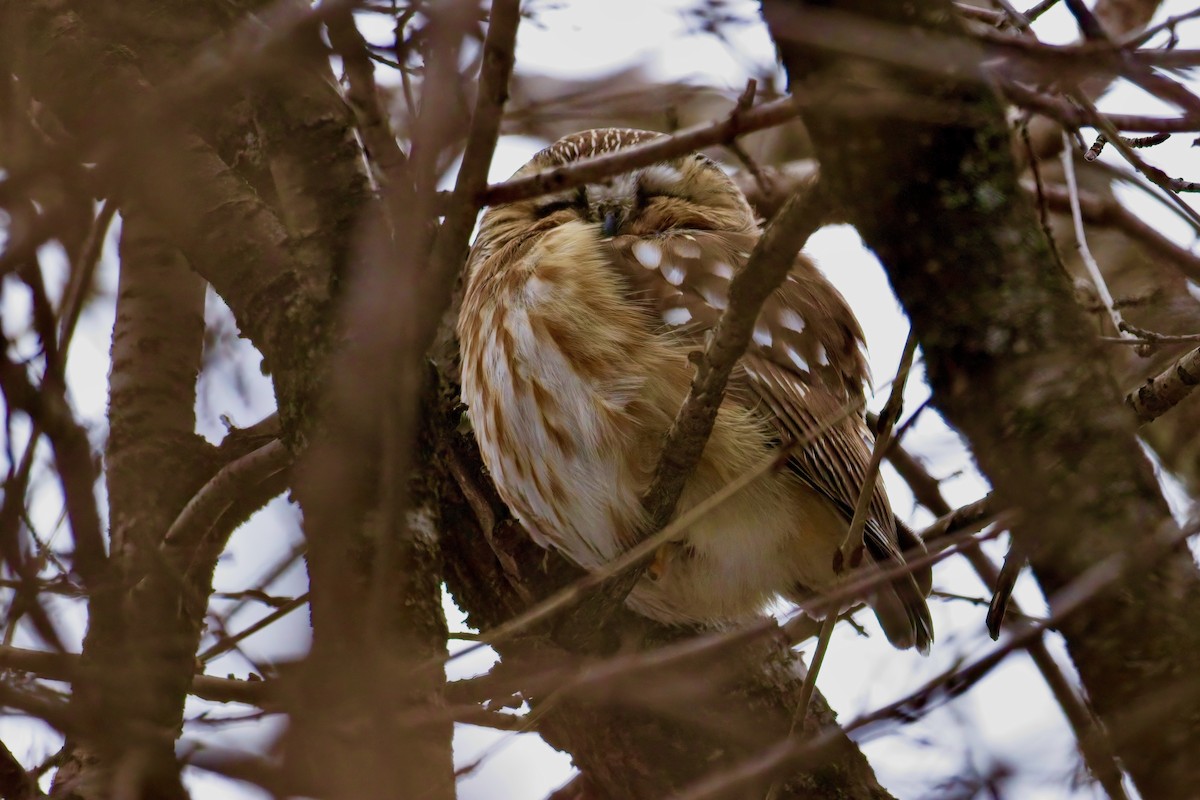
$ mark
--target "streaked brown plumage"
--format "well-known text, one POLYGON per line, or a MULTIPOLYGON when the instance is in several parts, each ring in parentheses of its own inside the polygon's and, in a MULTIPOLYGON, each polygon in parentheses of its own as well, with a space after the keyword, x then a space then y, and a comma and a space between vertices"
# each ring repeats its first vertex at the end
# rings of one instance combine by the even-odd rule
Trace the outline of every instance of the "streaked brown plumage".
MULTIPOLYGON (((471 255, 460 325, 463 394, 484 459, 501 495, 535 538, 589 569, 615 558, 645 531, 640 496, 650 479, 664 436, 690 386, 693 370, 689 360, 726 305, 729 283, 761 235, 751 209, 734 184, 706 156, 689 155, 587 187, 488 209, 471 255)), ((684 491, 679 510, 695 505, 787 441, 813 437, 790 458, 787 469, 758 480, 693 526, 678 543, 662 551, 653 571, 634 588, 628 604, 645 615, 669 623, 730 621, 756 614, 776 595, 800 599, 840 583, 832 563, 861 488, 872 440, 860 413, 845 414, 868 379, 860 328, 842 297, 802 254, 782 287, 768 299, 756 324, 752 343, 736 370, 700 464, 684 491)), ((933 636, 928 609, 929 571, 925 570, 885 585, 868 599, 893 645, 927 650, 933 636)), ((568 136, 535 156, 519 173, 527 174, 618 149, 659 134, 625 129, 599 129, 568 136)), ((924 550, 917 538, 895 520, 881 481, 873 491, 865 539, 868 558, 886 567, 904 562, 901 549, 924 550)))

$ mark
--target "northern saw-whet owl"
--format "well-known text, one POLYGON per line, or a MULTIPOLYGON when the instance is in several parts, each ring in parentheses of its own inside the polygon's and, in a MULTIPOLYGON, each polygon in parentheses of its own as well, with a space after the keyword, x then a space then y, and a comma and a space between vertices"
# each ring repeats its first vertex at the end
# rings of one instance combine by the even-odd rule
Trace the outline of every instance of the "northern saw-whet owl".
MULTIPOLYGON (((694 369, 689 360, 726 306, 731 278, 744 266, 760 234, 753 212, 737 186, 706 155, 692 154, 579 188, 487 209, 469 259, 467 283, 459 321, 463 395, 483 459, 502 498, 535 539, 585 568, 603 566, 648 533, 640 497, 652 478, 665 435, 690 387, 694 369)), ((728 623, 756 615, 776 596, 801 601, 847 580, 834 570, 834 555, 846 535, 870 456, 872 437, 860 410, 867 373, 861 328, 841 295, 803 255, 798 255, 786 281, 764 304, 751 343, 734 372, 703 455, 680 500, 677 514, 703 500, 789 442, 801 441, 782 468, 752 483, 663 548, 626 600, 633 610, 665 623, 728 623)), ((927 568, 884 584, 867 597, 892 645, 927 651, 934 634, 926 601, 931 579, 927 568)), ((904 553, 924 552, 920 539, 895 519, 881 481, 876 481, 863 540, 868 559, 885 568, 904 564, 904 553)), ((628 129, 597 129, 567 136, 536 155, 517 175, 531 174, 643 142, 660 134, 628 129)))

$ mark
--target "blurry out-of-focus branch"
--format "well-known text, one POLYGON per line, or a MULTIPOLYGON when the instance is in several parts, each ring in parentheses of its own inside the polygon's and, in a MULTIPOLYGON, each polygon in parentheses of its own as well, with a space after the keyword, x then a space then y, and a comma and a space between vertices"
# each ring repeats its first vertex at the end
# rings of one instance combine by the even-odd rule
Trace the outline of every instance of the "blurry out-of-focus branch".
POLYGON ((73 338, 75 327, 86 301, 88 291, 101 255, 106 235, 117 210, 117 204, 111 200, 106 200, 95 218, 76 260, 72 263, 69 281, 63 292, 62 308, 60 312, 59 347, 65 362, 69 345, 73 338))
POLYGON ((0 795, 8 800, 33 800, 44 796, 33 777, 24 768, 6 745, 0 742, 0 795))
MULTIPOLYGON (((1061 591, 1051 602, 1053 612, 1048 619, 1024 625, 987 653, 963 665, 957 665, 936 676, 911 694, 848 722, 843 729, 864 738, 887 726, 909 723, 938 706, 959 696, 988 675, 1011 654, 1026 647, 1082 608, 1097 594, 1119 579, 1122 572, 1153 562, 1197 532, 1172 530, 1156 532, 1152 546, 1127 555, 1116 554, 1098 563, 1061 591)), ((806 741, 790 738, 736 767, 702 779, 676 795, 679 800, 712 800, 733 795, 737 789, 798 766, 819 762, 830 756, 829 749, 835 744, 828 733, 806 741)))
POLYGON ((287 744, 287 763, 304 781, 335 797, 391 797, 397 786, 421 787, 430 798, 454 796, 450 720, 416 733, 399 728, 397 711, 438 705, 445 673, 418 665, 444 658, 446 633, 440 594, 440 552, 423 509, 411 507, 408 479, 418 455, 413 443, 420 420, 420 395, 426 380, 425 356, 451 297, 478 209, 472 201, 484 186, 499 128, 520 14, 517 0, 494 2, 483 50, 480 85, 452 207, 439 229, 435 204, 439 165, 461 140, 456 103, 464 43, 477 26, 477 4, 459 0, 430 8, 420 106, 414 125, 406 178, 383 186, 384 199, 364 222, 346 280, 339 317, 346 336, 330 365, 321 422, 298 468, 296 494, 304 511, 312 594, 313 648, 305 668, 305 685, 322 700, 317 704, 295 703, 287 744), (343 736, 336 731, 347 716, 363 722, 355 735, 343 736), (316 766, 328 757, 337 763, 333 770, 316 766))
POLYGON ((308 592, 289 600, 265 616, 233 635, 221 638, 218 642, 199 653, 196 659, 202 663, 206 663, 231 650, 241 641, 273 624, 288 614, 306 604, 309 600, 308 592))
MULTIPOLYGON (((1161 0, 1097 0, 1093 7, 1093 14, 1100 20, 1109 36, 1119 40, 1135 33, 1148 24, 1161 4, 1161 0)), ((1055 155, 1061 145, 1061 140, 1056 110, 1045 117, 1035 118, 1030 125, 1031 148, 1039 159, 1055 155)), ((1113 75, 1094 72, 1084 76, 1079 85, 1079 90, 1085 97, 1098 98, 1112 82, 1113 75)), ((1115 117, 1109 116, 1114 125, 1122 130, 1137 131, 1138 127, 1124 127, 1115 117)), ((1155 128, 1147 132, 1158 132, 1165 129, 1155 128)), ((1010 85, 1004 82, 1005 91, 1009 91, 1010 85)), ((1048 109, 1034 109, 1045 114, 1048 109)), ((1009 98, 1020 104, 1020 100, 1009 98)))
MULTIPOLYGON (((513 69, 516 31, 520 17, 518 0, 497 0, 493 3, 487 37, 484 43, 483 57, 476 103, 457 180, 451 198, 451 207, 438 231, 431 261, 435 272, 439 277, 437 298, 447 295, 466 257, 469 237, 479 210, 486 203, 480 202, 480 194, 487 186, 488 175, 508 94, 508 84, 513 69)), ((433 337, 432 329, 425 343, 427 348, 433 337)))
MULTIPOLYGON (((1130 212, 1117 200, 1082 190, 1078 193, 1080 209, 1085 222, 1091 225, 1110 226, 1119 230, 1146 247, 1149 251, 1162 258, 1176 268, 1192 281, 1200 282, 1200 257, 1189 250, 1176 244, 1136 215, 1130 212)), ((1066 186, 1060 184, 1043 182, 1042 196, 1051 210, 1070 213, 1070 195, 1066 186)), ((1033 187, 1026 185, 1029 191, 1034 191, 1033 187)))
MULTIPOLYGON (((1027 647, 1030 657, 1042 675, 1076 735, 1086 764, 1114 800, 1125 796, 1122 774, 1105 735, 1084 699, 1080 696, 1073 679, 1068 678, 1042 639, 1031 640, 1027 647)), ((921 532, 922 538, 934 538, 944 519, 948 520, 960 515, 967 507, 953 510, 942 494, 939 483, 913 455, 897 442, 888 452, 888 459, 914 494, 918 502, 940 518, 921 532)), ((963 555, 990 593, 998 587, 999 573, 989 557, 978 547, 964 549, 963 555)), ((1010 600, 1009 610, 1017 616, 1025 617, 1015 600, 1010 600)))
POLYGON ((377 166, 381 177, 390 183, 412 179, 407 174, 407 157, 399 147, 389 119, 381 105, 379 93, 374 76, 374 68, 368 56, 367 44, 354 22, 352 14, 348 10, 329 19, 327 26, 333 48, 343 60, 348 85, 347 97, 359 121, 359 128, 368 160, 377 166))
MULTIPOLYGON (((55 653, 9 646, 0 646, 0 668, 25 672, 44 680, 72 683, 79 679, 81 671, 79 655, 71 653, 55 653)), ((189 693, 199 698, 223 703, 236 702, 268 708, 272 707, 272 694, 274 687, 270 682, 259 680, 244 680, 203 675, 194 675, 189 693)))
POLYGON ((52 446, 75 545, 75 568, 90 590, 103 594, 103 585, 108 578, 109 566, 94 490, 98 478, 90 444, 85 429, 76 421, 65 396, 65 388, 49 375, 40 387, 32 383, 24 366, 13 362, 7 354, 0 352, 0 385, 7 407, 27 414, 33 423, 44 431, 52 446))
POLYGON ((71 139, 58 142, 36 158, 10 172, 0 186, 0 200, 16 194, 43 173, 59 170, 77 161, 106 162, 123 142, 142 140, 137 132, 160 133, 163 122, 188 116, 207 106, 204 101, 213 93, 275 68, 277 58, 295 43, 317 33, 322 23, 351 5, 350 0, 329 0, 313 7, 280 0, 244 22, 162 84, 153 89, 125 57, 95 61, 108 71, 82 70, 77 74, 68 67, 75 57, 94 54, 94 48, 103 46, 80 16, 47 0, 37 0, 18 9, 7 18, 13 25, 22 25, 30 46, 15 63, 19 71, 33 64, 21 62, 28 58, 46 69, 29 84, 40 101, 56 100, 60 93, 72 94, 79 105, 58 115, 71 128, 84 117, 94 124, 71 139), (44 52, 52 46, 39 35, 49 28, 58 30, 62 51, 44 52), (119 89, 126 93, 118 102, 107 92, 119 89), (52 55, 64 56, 63 63, 54 63, 52 55))

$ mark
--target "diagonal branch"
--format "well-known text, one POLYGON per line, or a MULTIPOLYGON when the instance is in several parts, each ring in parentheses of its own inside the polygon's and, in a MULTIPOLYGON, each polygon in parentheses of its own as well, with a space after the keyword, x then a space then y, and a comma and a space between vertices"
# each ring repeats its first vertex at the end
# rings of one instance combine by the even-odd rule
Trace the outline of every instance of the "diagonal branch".
POLYGON ((779 125, 799 116, 803 104, 799 98, 789 96, 745 110, 735 108, 725 119, 693 126, 668 136, 593 158, 488 186, 477 200, 481 205, 505 204, 594 182, 715 145, 731 143, 742 135, 779 125))
POLYGON ((726 383, 735 365, 745 351, 763 303, 784 281, 804 243, 823 223, 826 207, 825 195, 817 188, 793 197, 767 227, 743 269, 735 275, 730 284, 728 309, 721 316, 698 367, 691 389, 664 440, 661 456, 650 484, 642 496, 652 531, 662 529, 671 518, 684 487, 699 461, 724 397, 726 383))
POLYGON ((1126 396, 1126 402, 1135 412, 1143 424, 1154 420, 1171 409, 1189 395, 1200 382, 1200 348, 1196 348, 1180 357, 1164 371, 1148 380, 1140 387, 1126 396))
POLYGON ((24 366, 14 363, 6 353, 0 352, 0 387, 9 408, 24 412, 45 433, 52 446, 75 545, 75 566, 90 591, 100 591, 108 577, 109 565, 94 489, 98 477, 91 446, 84 428, 76 421, 65 396, 65 388, 50 374, 39 388, 31 382, 24 366))
MULTIPOLYGON (((1140 551, 1113 555, 1093 566, 1055 596, 1050 604, 1054 611, 1048 619, 1027 625, 984 655, 962 666, 956 666, 936 676, 908 695, 849 722, 843 729, 861 739, 886 730, 888 725, 909 723, 920 718, 940 704, 959 696, 985 677, 1010 655, 1042 637, 1047 631, 1058 628, 1064 620, 1077 613, 1098 594, 1117 581, 1124 572, 1153 563, 1196 532, 1170 528, 1155 535, 1152 546, 1140 551)), ((837 740, 827 733, 807 741, 787 740, 732 769, 706 777, 676 795, 676 800, 716 800, 767 776, 783 774, 783 770, 820 763, 832 756, 831 749, 837 740)))

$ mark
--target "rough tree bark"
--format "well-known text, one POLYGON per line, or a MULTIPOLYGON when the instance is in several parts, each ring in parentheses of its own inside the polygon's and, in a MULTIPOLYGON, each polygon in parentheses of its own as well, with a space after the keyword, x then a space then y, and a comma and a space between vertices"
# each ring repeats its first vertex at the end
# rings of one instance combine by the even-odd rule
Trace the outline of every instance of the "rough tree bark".
MULTIPOLYGON (((934 99, 969 110, 979 122, 939 124, 880 115, 849 119, 813 111, 805 115, 826 178, 844 203, 865 241, 878 255, 919 336, 936 404, 965 435, 1001 501, 1023 512, 1013 534, 1030 553, 1035 576, 1050 599, 1100 559, 1144 547, 1172 524, 1150 467, 1136 444, 1135 422, 1097 351, 1089 326, 1039 232, 1031 206, 1019 190, 1001 103, 978 74, 935 75, 871 59, 872 45, 835 36, 842 23, 874 23, 876 36, 919 37, 922 31, 955 32, 950 4, 934 0, 896 5, 846 0, 822 4, 764 0, 764 12, 795 89, 827 97, 865 86, 934 99)), ((1186 548, 1178 548, 1148 568, 1131 571, 1061 628, 1082 681, 1136 784, 1146 797, 1187 797, 1200 776, 1200 697, 1183 683, 1200 668, 1200 578, 1186 548), (1147 735, 1150 716, 1135 713, 1152 704, 1155 735, 1147 735)))
POLYGON ((88 798, 106 796, 118 771, 139 791, 166 797, 185 797, 173 749, 192 672, 203 607, 197 612, 194 598, 184 598, 181 576, 162 573, 158 549, 170 522, 213 469, 214 449, 194 434, 194 391, 203 342, 204 285, 174 248, 162 239, 145 213, 130 207, 122 231, 122 264, 113 337, 106 472, 110 508, 111 554, 120 578, 115 589, 122 595, 120 615, 91 614, 83 654, 87 668, 73 699, 82 719, 89 720, 55 779, 54 796, 88 798))

